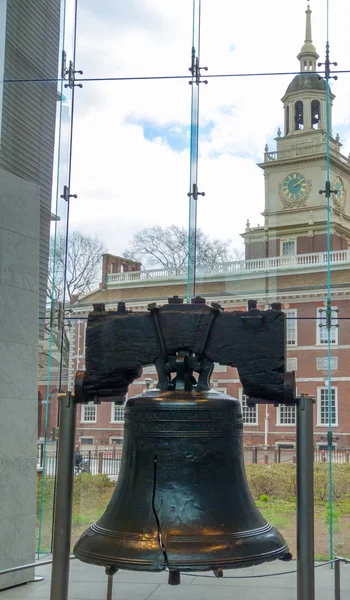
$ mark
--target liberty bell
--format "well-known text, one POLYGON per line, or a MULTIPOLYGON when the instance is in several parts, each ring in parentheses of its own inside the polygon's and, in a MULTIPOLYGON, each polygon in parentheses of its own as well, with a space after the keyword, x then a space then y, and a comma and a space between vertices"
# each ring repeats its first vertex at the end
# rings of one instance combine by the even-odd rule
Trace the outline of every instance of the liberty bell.
MULTIPOLYGON (((213 368, 209 339, 217 313, 208 311, 201 328, 204 333, 197 354, 187 348, 175 351, 170 340, 166 319, 161 322, 160 313, 150 315, 154 322, 157 341, 166 353, 155 360, 159 378, 158 387, 128 400, 126 404, 124 438, 120 471, 115 490, 105 512, 99 520, 83 533, 74 548, 75 556, 85 562, 112 568, 145 571, 170 570, 169 583, 178 584, 181 571, 212 571, 219 577, 225 569, 246 567, 277 559, 287 560, 291 558, 287 545, 280 533, 267 522, 256 507, 246 480, 242 440, 243 430, 241 406, 238 400, 209 388, 209 378, 213 368), (205 356, 204 346, 210 348, 205 356)), ((87 370, 84 379, 85 392, 98 384, 90 378, 87 370)), ((94 321, 94 353, 98 333, 94 321)), ((130 333, 130 323, 124 314, 124 325, 130 333)), ((102 328, 107 323, 99 322, 102 328)))

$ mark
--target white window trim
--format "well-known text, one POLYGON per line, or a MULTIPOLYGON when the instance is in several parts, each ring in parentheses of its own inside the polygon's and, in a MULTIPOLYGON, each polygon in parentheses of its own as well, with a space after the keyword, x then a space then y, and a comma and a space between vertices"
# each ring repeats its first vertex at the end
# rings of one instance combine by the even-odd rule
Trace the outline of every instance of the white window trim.
MULTIPOLYGON (((325 441, 318 441, 317 440, 316 445, 319 450, 320 446, 327 446, 328 449, 328 445, 327 440, 323 440, 325 441)), ((332 443, 332 447, 335 449, 337 449, 338 445, 338 443, 333 441, 332 443)))
MULTIPOLYGON (((286 445, 293 446, 293 450, 294 449, 296 448, 296 442, 290 441, 278 441, 274 442, 275 446, 279 447, 280 445, 281 447, 286 445)), ((287 450, 291 450, 292 448, 288 448, 290 449, 285 449, 287 450)), ((282 448, 281 448, 282 450, 284 449, 282 448)))
POLYGON ((297 237, 288 237, 286 238, 280 238, 280 256, 282 257, 295 256, 297 253, 297 237), (295 251, 294 254, 290 254, 284 255, 282 251, 283 249, 283 243, 287 243, 285 242, 294 242, 294 247, 295 251))
POLYGON ((92 439, 92 443, 86 444, 87 445, 94 445, 94 436, 80 436, 79 439, 80 443, 82 443, 82 440, 87 439, 92 439))
POLYGON ((97 405, 96 405, 93 403, 89 403, 85 404, 82 404, 81 409, 81 418, 80 422, 86 424, 97 423, 97 405), (84 418, 85 412, 85 408, 86 406, 90 406, 93 405, 95 406, 95 419, 93 420, 85 420, 84 418))
MULTIPOLYGON (((254 423, 247 423, 243 421, 243 426, 246 427, 258 427, 259 425, 259 418, 258 409, 259 405, 257 404, 255 405, 256 415, 256 422, 254 423)), ((241 405, 242 415, 242 419, 243 417, 243 408, 242 404, 243 394, 243 388, 240 388, 239 391, 239 400, 241 405)))
MULTIPOLYGON (((115 404, 116 403, 112 402, 111 407, 111 418, 110 423, 124 423, 125 420, 124 417, 121 421, 120 419, 116 420, 114 417, 115 413, 115 404)), ((123 408, 125 412, 125 405, 123 404, 119 405, 116 406, 122 408, 123 408)), ((126 398, 127 400, 127 395, 126 398)))
POLYGON ((227 372, 227 366, 225 365, 221 365, 218 363, 214 363, 213 375, 214 374, 217 372, 227 372))
MULTIPOLYGON (((320 386, 322 387, 317 387, 317 406, 316 427, 328 428, 328 422, 324 424, 320 423, 321 411, 321 389, 325 389, 329 390, 327 386, 320 386)), ((338 417, 339 406, 338 405, 338 388, 337 386, 333 386, 330 388, 335 390, 335 423, 332 423, 332 428, 337 427, 339 426, 338 417)))
MULTIPOLYGON (((116 439, 117 436, 115 434, 114 436, 110 436, 109 440, 109 444, 111 445, 117 442, 113 442, 113 439, 116 439)), ((123 436, 118 436, 119 440, 120 438, 121 440, 119 443, 118 441, 118 445, 122 445, 123 441, 123 436)))
MULTIPOLYGON (((327 347, 327 342, 322 342, 321 344, 321 328, 319 327, 320 323, 319 319, 320 313, 319 315, 320 308, 322 311, 326 311, 326 307, 317 307, 316 312, 316 345, 324 348, 327 347)), ((336 341, 334 342, 331 341, 330 345, 334 347, 338 346, 339 338, 338 331, 338 327, 336 327, 336 341)), ((337 310, 337 306, 336 306, 331 305, 331 310, 337 310)), ((321 314, 325 315, 325 312, 321 313, 321 314)), ((337 325, 338 323, 338 318, 337 320, 337 325)))
POLYGON ((87 320, 83 321, 83 355, 85 358, 86 342, 86 338, 87 324, 87 320))
POLYGON ((286 314, 286 342, 287 348, 292 347, 294 348, 298 346, 298 314, 297 309, 293 308, 294 309, 286 309, 282 311, 286 314), (288 323, 287 320, 292 313, 295 314, 296 327, 295 328, 295 342, 293 343, 288 343, 287 336, 287 327, 288 323))
MULTIPOLYGON (((322 359, 328 363, 328 358, 329 357, 325 356, 323 357, 316 357, 316 370, 319 371, 327 371, 328 369, 328 364, 327 364, 323 367, 322 368, 319 366, 320 362, 318 362, 322 359)), ((335 364, 334 369, 331 365, 331 370, 333 373, 339 369, 339 363, 338 356, 332 356, 331 359, 331 363, 332 365, 332 361, 335 361, 335 364)))
POLYGON ((297 371, 298 369, 298 358, 296 357, 288 357, 287 355, 286 362, 286 370, 289 371, 297 371), (291 360, 295 361, 295 368, 291 369, 290 366, 290 362, 288 365, 288 361, 292 361, 291 360))
MULTIPOLYGON (((281 427, 296 427, 296 408, 294 404, 295 418, 295 422, 293 423, 281 423, 280 420, 281 416, 280 415, 280 404, 277 408, 276 415, 276 426, 281 427)), ((284 443, 282 442, 281 442, 279 443, 284 443)))

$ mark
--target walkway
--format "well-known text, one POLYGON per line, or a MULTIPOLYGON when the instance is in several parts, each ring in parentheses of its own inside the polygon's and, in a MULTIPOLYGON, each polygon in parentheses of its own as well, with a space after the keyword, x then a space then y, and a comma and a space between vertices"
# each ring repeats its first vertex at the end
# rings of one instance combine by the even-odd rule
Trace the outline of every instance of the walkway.
MULTIPOLYGON (((270 600, 296 600, 296 574, 290 572, 296 569, 296 562, 284 563, 277 561, 257 567, 226 572, 226 577, 218 579, 210 575, 206 577, 182 576, 181 586, 168 586, 166 573, 142 573, 119 571, 114 578, 113 600, 270 600), (229 576, 261 575, 276 572, 285 573, 278 576, 247 579, 228 579, 229 576)), ((86 565, 74 559, 71 563, 70 589, 69 600, 106 600, 107 579, 103 568, 86 565)), ((36 575, 43 575, 46 580, 20 586, 0 592, 0 600, 16 599, 21 600, 50 600, 50 565, 36 569, 36 575)), ((328 565, 316 568, 316 600, 334 600, 333 572, 328 565)), ((341 564, 341 585, 342 593, 341 600, 347 600, 350 596, 350 565, 341 564)))

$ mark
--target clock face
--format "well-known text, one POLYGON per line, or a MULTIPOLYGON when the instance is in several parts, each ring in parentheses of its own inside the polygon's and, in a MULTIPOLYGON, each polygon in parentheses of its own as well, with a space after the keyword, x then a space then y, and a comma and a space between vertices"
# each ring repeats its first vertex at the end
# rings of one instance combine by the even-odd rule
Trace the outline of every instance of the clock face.
POLYGON ((345 202, 345 190, 344 185, 342 179, 338 176, 337 176, 334 181, 332 187, 332 189, 337 192, 333 195, 335 199, 339 204, 343 206, 345 202))
POLYGON ((289 201, 293 202, 301 199, 305 196, 308 190, 308 183, 303 175, 299 173, 290 173, 284 180, 282 184, 282 193, 285 198, 289 201))

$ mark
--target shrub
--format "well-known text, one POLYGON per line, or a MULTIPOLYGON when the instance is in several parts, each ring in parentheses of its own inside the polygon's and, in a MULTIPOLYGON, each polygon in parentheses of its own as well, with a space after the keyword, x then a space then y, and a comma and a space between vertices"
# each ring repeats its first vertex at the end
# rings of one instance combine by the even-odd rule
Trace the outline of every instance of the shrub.
POLYGON ((250 465, 246 469, 247 477, 249 486, 252 493, 255 498, 259 498, 263 495, 272 496, 277 495, 278 483, 278 477, 276 474, 276 470, 272 466, 250 465))
POLYGON ((259 499, 260 501, 264 502, 268 502, 269 500, 269 496, 266 494, 262 494, 259 499))
MULTIPOLYGON (((296 497, 297 493, 296 478, 296 465, 292 464, 274 464, 269 466, 263 465, 246 465, 246 472, 249 487, 255 499, 261 499, 261 496, 266 495, 269 497, 278 497, 285 500, 296 497)), ((333 496, 335 500, 344 499, 350 492, 350 464, 333 464, 333 496)), ((314 463, 314 495, 316 501, 326 501, 329 497, 329 464, 323 463, 314 463)))
POLYGON ((337 465, 333 465, 333 497, 336 499, 340 499, 345 498, 346 494, 350 493, 350 465, 346 464, 341 464, 337 465))
POLYGON ((327 464, 319 463, 314 463, 314 494, 315 500, 324 501, 329 497, 329 468, 327 464))

